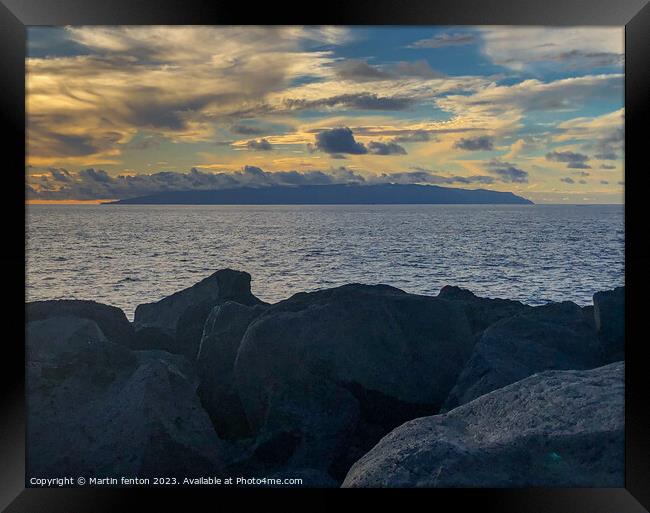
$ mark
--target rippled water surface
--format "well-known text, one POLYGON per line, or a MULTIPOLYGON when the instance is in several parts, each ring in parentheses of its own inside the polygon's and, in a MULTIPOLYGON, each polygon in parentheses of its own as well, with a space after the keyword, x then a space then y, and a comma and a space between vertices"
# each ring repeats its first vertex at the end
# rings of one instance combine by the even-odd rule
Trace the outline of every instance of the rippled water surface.
POLYGON ((121 307, 131 319, 137 304, 156 300, 191 285, 219 268, 230 267, 251 273, 253 293, 267 302, 275 302, 298 292, 356 282, 389 284, 414 293, 435 294, 446 284, 462 286, 484 296, 512 298, 536 305, 551 300, 569 300, 588 305, 594 292, 624 284, 624 227, 622 206, 451 206, 447 205, 331 206, 171 206, 31 205, 27 207, 27 300, 63 298, 92 299, 121 307))

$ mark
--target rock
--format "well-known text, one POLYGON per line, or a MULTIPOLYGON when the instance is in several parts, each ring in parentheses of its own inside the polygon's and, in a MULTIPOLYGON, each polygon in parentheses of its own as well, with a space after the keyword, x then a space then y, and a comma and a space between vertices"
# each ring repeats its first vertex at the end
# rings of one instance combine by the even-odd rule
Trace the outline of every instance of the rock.
POLYGON ((175 338, 169 335, 159 328, 151 327, 147 327, 135 331, 133 347, 134 350, 162 350, 170 353, 181 354, 183 353, 183 348, 177 343, 175 338))
POLYGON ((73 317, 87 319, 94 321, 108 339, 115 343, 131 347, 134 335, 133 328, 123 311, 116 307, 86 300, 49 300, 26 303, 26 322, 36 321, 54 317, 73 317))
POLYGON ((311 293, 301 293, 270 307, 250 324, 241 342, 234 367, 236 388, 250 427, 260 443, 279 448, 287 468, 308 468, 325 471, 340 481, 352 462, 389 430, 414 416, 437 412, 472 350, 473 338, 470 323, 462 307, 453 301, 409 294, 389 286, 349 285, 311 293))
POLYGON ((567 487, 624 487, 624 366, 622 362, 587 371, 551 371, 538 374, 481 397, 448 413, 412 420, 394 430, 380 441, 370 452, 353 465, 343 483, 344 487, 567 487))
POLYGON ((625 291, 624 287, 619 287, 613 290, 596 293, 593 298, 594 306, 594 318, 596 327, 603 352, 603 357, 606 362, 616 361, 624 359, 625 317, 625 291))
POLYGON ((462 305, 470 321, 473 331, 477 333, 500 320, 516 315, 532 308, 518 301, 498 298, 494 299, 478 297, 469 290, 447 285, 442 288, 437 297, 443 299, 450 301, 455 301, 462 305))
POLYGON ((224 442, 219 440, 195 393, 198 381, 192 370, 192 365, 183 358, 163 352, 134 352, 107 339, 94 321, 71 317, 53 317, 27 323, 28 452, 27 471, 29 476, 40 477, 68 475, 90 477, 115 477, 192 476, 220 472, 222 465, 219 455, 224 442))
POLYGON ((116 369, 134 369, 136 364, 135 356, 126 348, 107 339, 96 323, 88 318, 66 317, 51 317, 41 320, 28 322, 26 326, 26 359, 28 363, 52 375, 58 373, 64 376, 68 373, 79 373, 90 372, 100 375, 114 376, 116 369))
POLYGON ((445 403, 444 412, 487 393, 544 370, 587 369, 602 365, 599 346, 593 326, 587 321, 580 307, 570 302, 562 302, 526 309, 514 316, 505 318, 488 327, 482 334, 475 346, 471 357, 465 366, 445 403))
POLYGON ((258 304, 262 302, 252 295, 250 288, 251 277, 249 273, 227 269, 221 269, 193 286, 175 293, 157 302, 142 304, 136 308, 134 323, 137 330, 147 327, 156 327, 161 329, 171 336, 176 336, 178 321, 188 308, 207 303, 213 306, 227 300, 232 300, 247 305, 258 304))
POLYGON ((197 358, 197 368, 200 378, 199 396, 204 407, 210 416, 217 432, 223 439, 246 438, 251 434, 239 397, 233 386, 233 373, 235 361, 241 340, 250 323, 265 311, 266 307, 262 305, 248 306, 231 301, 213 308, 205 323, 197 358))

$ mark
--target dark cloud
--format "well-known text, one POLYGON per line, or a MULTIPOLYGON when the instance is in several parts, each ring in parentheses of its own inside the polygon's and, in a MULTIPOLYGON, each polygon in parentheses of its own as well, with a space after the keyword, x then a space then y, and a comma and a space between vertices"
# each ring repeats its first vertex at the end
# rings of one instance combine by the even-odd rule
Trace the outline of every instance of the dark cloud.
POLYGON ((409 77, 414 77, 426 79, 445 77, 445 75, 433 69, 426 60, 417 60, 419 61, 403 62, 399 62, 395 64, 393 68, 396 78, 409 77))
POLYGON ((553 161, 567 163, 567 168, 576 169, 592 169, 586 162, 590 158, 586 155, 569 151, 561 152, 554 151, 546 154, 545 158, 549 161, 553 161))
POLYGON ((302 110, 338 107, 361 110, 382 110, 397 111, 404 110, 412 106, 416 101, 411 98, 395 96, 387 96, 381 97, 375 94, 367 93, 360 93, 358 94, 345 94, 316 100, 294 99, 286 99, 284 102, 287 108, 291 110, 302 110))
POLYGON ((415 167, 413 172, 404 172, 380 175, 383 177, 390 178, 391 183, 423 183, 441 185, 463 184, 467 185, 472 184, 492 184, 496 181, 493 177, 485 175, 461 176, 440 175, 430 170, 422 168, 415 167))
POLYGON ((392 74, 377 67, 369 64, 366 61, 354 59, 349 59, 338 64, 336 68, 336 72, 340 79, 362 82, 364 81, 383 80, 393 78, 392 74))
POLYGON ((528 183, 528 172, 516 167, 513 163, 503 162, 495 159, 489 162, 486 166, 486 170, 491 174, 498 176, 503 182, 510 183, 528 183))
POLYGON ((419 49, 426 48, 439 48, 447 46, 453 46, 470 44, 476 41, 476 37, 474 35, 466 33, 445 33, 428 38, 419 40, 407 46, 407 48, 419 49))
POLYGON ((602 169, 609 170, 616 169, 616 166, 607 164, 603 164, 599 167, 602 169))
POLYGON ((570 177, 563 177, 565 178, 561 178, 560 181, 569 184, 573 184, 576 182, 570 177))
POLYGON ((403 155, 407 154, 406 150, 398 144, 393 142, 386 143, 371 141, 368 145, 368 149, 370 153, 377 155, 403 155))
POLYGON ((475 138, 462 138, 454 144, 455 148, 471 151, 489 151, 494 149, 493 139, 488 136, 480 136, 475 138))
POLYGON ((156 149, 160 147, 160 140, 152 138, 145 138, 138 141, 131 141, 126 147, 130 149, 139 150, 156 149))
POLYGON ((243 135, 260 135, 265 132, 260 129, 246 125, 237 124, 230 127, 230 131, 233 133, 243 135))
POLYGON ((426 142, 432 140, 430 133, 426 131, 422 130, 415 130, 417 131, 408 132, 404 133, 393 138, 393 142, 400 143, 409 143, 426 142))
POLYGON ((612 52, 590 52, 582 50, 571 50, 571 51, 549 54, 543 57, 542 60, 561 62, 572 68, 588 67, 621 66, 625 57, 621 54, 612 52))
POLYGON ((228 173, 224 172, 212 173, 193 168, 189 173, 163 171, 151 174, 125 175, 112 176, 102 170, 87 169, 74 173, 61 169, 50 169, 45 173, 29 177, 27 192, 30 198, 47 199, 75 199, 79 200, 125 198, 167 191, 184 190, 214 190, 246 186, 297 185, 322 185, 334 183, 363 183, 366 179, 344 168, 340 168, 331 172, 316 170, 302 172, 292 171, 267 172, 256 166, 246 166, 240 170, 228 173))
POLYGON ((267 141, 269 140, 263 138, 259 140, 249 140, 246 144, 246 148, 257 151, 270 151, 273 149, 271 144, 267 141))
POLYGON ((357 142, 354 138, 353 132, 348 127, 341 127, 328 130, 324 130, 316 134, 315 147, 323 152, 331 154, 364 154, 368 153, 368 149, 362 144, 357 142))
POLYGON ((368 64, 365 60, 350 59, 338 64, 336 70, 338 77, 342 79, 358 82, 364 82, 381 80, 398 79, 406 77, 413 77, 427 79, 444 77, 444 75, 431 68, 430 64, 425 60, 409 61, 402 61, 389 65, 380 67, 368 64))
POLYGON ((600 153, 595 154, 594 157, 595 158, 599 160, 617 160, 618 156, 615 152, 611 151, 610 152, 600 153))
POLYGON ((225 189, 245 186, 260 187, 279 185, 322 185, 346 183, 365 184, 392 183, 410 184, 415 183, 444 185, 495 184, 494 177, 481 175, 469 176, 453 176, 443 175, 421 168, 408 172, 384 173, 380 175, 364 176, 345 167, 334 168, 327 171, 311 170, 302 172, 293 170, 287 171, 268 172, 256 166, 244 166, 240 171, 211 173, 194 168, 188 173, 164 171, 151 174, 127 175, 112 176, 104 171, 91 168, 74 173, 63 169, 49 169, 42 173, 30 175, 26 188, 27 198, 52 200, 73 199, 80 200, 126 198, 168 191, 185 190, 210 190, 225 189))
POLYGON ((608 185, 610 183, 606 180, 601 180, 600 183, 604 185, 608 185))

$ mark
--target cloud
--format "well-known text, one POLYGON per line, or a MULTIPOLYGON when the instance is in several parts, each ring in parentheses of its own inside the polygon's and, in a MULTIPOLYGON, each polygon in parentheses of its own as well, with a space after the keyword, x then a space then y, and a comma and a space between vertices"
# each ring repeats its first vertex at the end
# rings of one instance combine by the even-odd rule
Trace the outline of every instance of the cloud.
POLYGON ((273 149, 272 146, 267 139, 263 138, 258 140, 250 140, 246 142, 246 148, 257 151, 270 151, 273 149))
POLYGON ((527 79, 511 85, 498 85, 494 83, 481 87, 470 94, 449 94, 436 97, 434 101, 437 107, 454 115, 458 122, 469 128, 488 130, 495 134, 514 133, 521 129, 523 118, 535 112, 564 112, 578 110, 585 105, 598 100, 610 99, 619 93, 622 102, 624 74, 604 74, 566 78, 545 82, 535 79, 527 79))
POLYGON ((599 153, 595 154, 594 157, 595 158, 599 160, 616 160, 618 159, 618 155, 614 152, 610 151, 611 152, 599 153))
POLYGON ((528 172, 525 171, 515 166, 514 164, 493 159, 486 166, 486 171, 497 176, 504 182, 511 183, 527 183, 529 178, 528 172))
POLYGON ((415 130, 411 131, 405 131, 399 135, 395 136, 392 140, 397 143, 410 143, 427 142, 432 139, 431 135, 428 131, 424 130, 415 130))
POLYGON ((603 169, 607 170, 611 170, 616 169, 616 166, 608 164, 601 164, 600 168, 603 169))
POLYGON ((396 183, 424 183, 444 185, 449 184, 492 184, 496 182, 495 177, 484 175, 460 176, 441 175, 427 169, 414 167, 415 171, 411 172, 394 173, 389 176, 396 180, 404 180, 404 182, 393 182, 396 183))
POLYGON ((357 142, 354 137, 353 133, 348 127, 341 127, 328 130, 324 130, 316 134, 315 147, 323 152, 331 154, 364 154, 368 153, 368 149, 362 144, 357 142))
POLYGON ((377 155, 406 155, 407 153, 405 149, 397 143, 393 142, 384 143, 382 142, 372 141, 368 143, 368 149, 370 153, 377 155))
POLYGON ((575 181, 570 177, 563 177, 565 178, 561 178, 560 181, 565 183, 568 184, 575 184, 575 181))
POLYGON ((590 158, 586 155, 569 151, 560 152, 554 151, 546 154, 545 156, 546 160, 551 161, 567 163, 567 168, 576 169, 592 169, 586 162, 590 158))
POLYGON ((494 149, 493 139, 488 136, 482 136, 474 138, 462 138, 454 144, 454 148, 456 148, 471 151, 489 151, 494 149))
POLYGON ((606 180, 601 180, 600 183, 604 185, 608 185, 610 183, 606 180))
POLYGON ((618 160, 624 149, 624 108, 595 117, 580 117, 565 121, 558 125, 559 133, 553 139, 558 142, 582 142, 582 148, 587 151, 594 151, 594 158, 601 160, 618 160))
POLYGON ((338 77, 344 80, 349 80, 361 82, 365 81, 382 80, 393 78, 392 74, 377 67, 369 64, 365 61, 356 59, 349 59, 343 61, 336 66, 336 73, 338 77))
POLYGON ((268 172, 257 166, 245 166, 239 170, 228 172, 207 172, 194 168, 188 173, 164 171, 151 174, 122 175, 112 176, 103 170, 88 168, 75 173, 62 169, 51 168, 28 176, 26 190, 29 199, 61 200, 66 199, 82 200, 126 198, 168 191, 185 190, 212 190, 233 188, 246 186, 250 187, 316 185, 351 183, 363 185, 385 183, 450 185, 455 184, 494 184, 495 178, 483 175, 463 176, 443 175, 421 168, 405 172, 382 173, 378 175, 361 174, 342 166, 327 171, 313 170, 300 172, 295 170, 268 172))
POLYGON ((312 100, 302 99, 294 99, 288 98, 284 100, 284 104, 288 110, 304 110, 339 107, 360 110, 378 110, 399 111, 404 110, 412 106, 416 102, 412 98, 397 96, 378 96, 377 94, 365 93, 357 94, 345 94, 312 100))
POLYGON ((332 52, 313 48, 325 41, 336 44, 332 37, 339 35, 347 42, 347 29, 327 28, 273 27, 151 27, 71 27, 64 30, 69 38, 86 51, 82 54, 27 59, 28 158, 32 164, 42 166, 54 163, 82 166, 92 163, 115 163, 127 143, 139 133, 177 142, 205 142, 213 140, 216 122, 231 126, 237 113, 269 109, 266 101, 271 94, 283 91, 297 79, 320 80, 331 76, 332 52))
POLYGON ((558 62, 568 69, 614 66, 622 68, 624 48, 624 30, 619 27, 485 27, 480 29, 483 42, 483 52, 496 64, 517 70, 541 68, 557 69, 558 62))
POLYGON ((230 127, 230 132, 241 135, 260 135, 265 132, 257 127, 253 127, 246 125, 240 124, 236 124, 230 127))
POLYGON ((407 48, 417 49, 430 48, 440 48, 448 46, 454 46, 465 45, 473 43, 476 41, 476 36, 468 33, 443 33, 443 34, 432 36, 431 38, 421 39, 407 46, 407 48))

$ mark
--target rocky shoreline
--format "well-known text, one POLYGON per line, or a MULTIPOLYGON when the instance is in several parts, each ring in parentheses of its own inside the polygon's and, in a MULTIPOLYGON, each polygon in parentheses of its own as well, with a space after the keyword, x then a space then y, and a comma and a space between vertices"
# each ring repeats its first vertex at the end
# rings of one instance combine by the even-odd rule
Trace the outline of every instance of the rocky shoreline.
POLYGON ((263 303, 251 293, 249 273, 225 269, 160 301, 138 306, 133 324, 119 308, 81 300, 40 301, 26 304, 28 437, 27 476, 41 478, 68 475, 91 477, 182 477, 231 476, 303 479, 303 487, 507 487, 554 486, 623 487, 624 465, 623 365, 624 353, 624 288, 595 293, 593 306, 581 307, 569 301, 534 307, 510 300, 479 298, 469 291, 447 285, 436 297, 410 294, 389 286, 352 284, 293 296, 274 304, 263 303))

